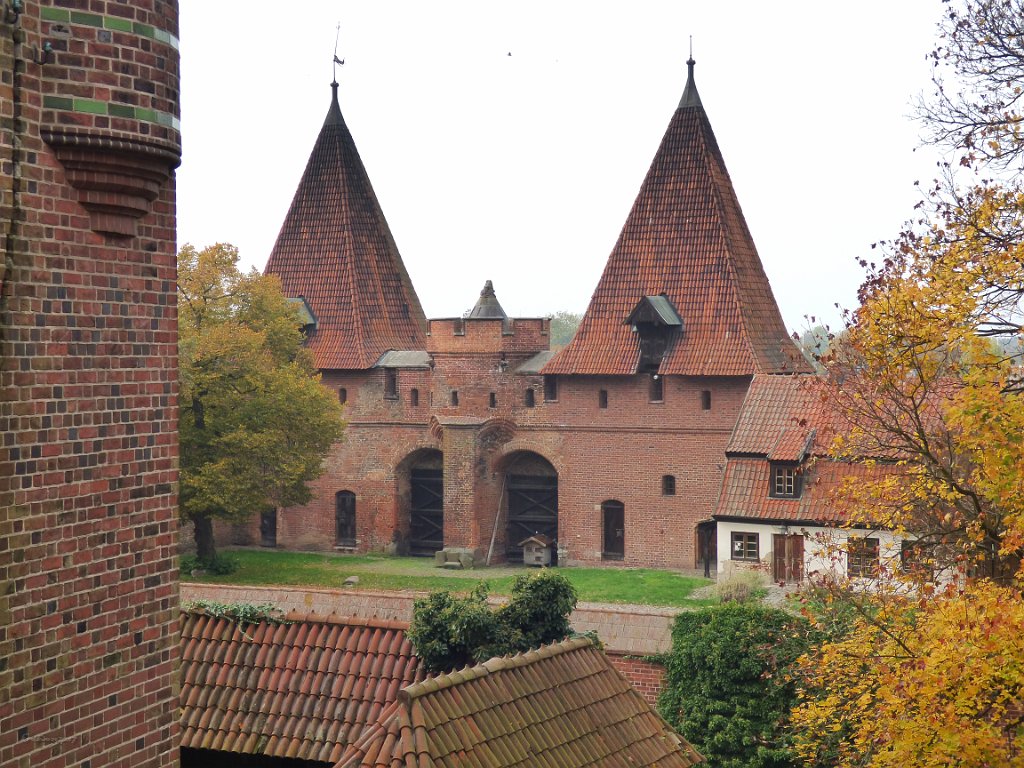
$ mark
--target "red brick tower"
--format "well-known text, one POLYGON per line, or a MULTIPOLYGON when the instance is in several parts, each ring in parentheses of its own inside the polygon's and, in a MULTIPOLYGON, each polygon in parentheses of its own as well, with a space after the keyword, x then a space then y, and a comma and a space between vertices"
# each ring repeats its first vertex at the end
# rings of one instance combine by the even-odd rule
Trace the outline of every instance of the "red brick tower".
POLYGON ((174 169, 179 161, 177 3, 173 0, 81 2, 3 2, 0 23, 0 351, 0 765, 26 767, 176 766, 177 508, 177 411, 174 169))

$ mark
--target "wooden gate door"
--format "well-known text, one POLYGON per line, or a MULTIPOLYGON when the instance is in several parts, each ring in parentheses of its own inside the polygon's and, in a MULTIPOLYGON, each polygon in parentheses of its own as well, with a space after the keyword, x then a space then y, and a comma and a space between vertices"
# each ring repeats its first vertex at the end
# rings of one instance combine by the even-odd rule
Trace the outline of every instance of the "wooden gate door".
POLYGON ((411 492, 410 529, 410 556, 432 556, 444 547, 443 524, 443 471, 438 469, 412 469, 410 475, 411 492))
MULTIPOLYGON (((558 532, 558 517, 557 513, 558 493, 558 476, 511 475, 508 478, 508 516, 506 557, 509 562, 522 562, 522 548, 517 546, 519 542, 535 534, 545 535, 553 540, 557 540, 558 532)), ((552 551, 552 565, 556 564, 557 548, 552 551)))
POLYGON ((773 579, 777 582, 797 583, 803 581, 804 551, 804 537, 800 534, 775 534, 773 538, 773 579))
POLYGON ((603 524, 603 533, 604 531, 602 558, 612 560, 620 560, 624 558, 624 505, 617 501, 607 501, 602 504, 603 524))

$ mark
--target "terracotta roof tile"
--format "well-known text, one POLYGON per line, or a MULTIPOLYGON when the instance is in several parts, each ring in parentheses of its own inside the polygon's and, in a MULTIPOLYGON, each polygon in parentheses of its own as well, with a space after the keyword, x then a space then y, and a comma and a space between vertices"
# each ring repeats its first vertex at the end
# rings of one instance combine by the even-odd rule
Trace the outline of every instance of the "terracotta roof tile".
POLYGON ((573 340, 544 367, 544 373, 581 374, 633 374, 639 362, 639 341, 625 321, 643 297, 664 295, 677 311, 684 327, 662 360, 660 373, 686 375, 749 375, 755 373, 807 372, 811 369, 788 335, 741 210, 712 128, 692 82, 692 64, 686 92, 668 127, 573 340))
POLYGON ((796 453, 813 431, 815 443, 807 448, 808 452, 820 454, 827 452, 834 434, 832 424, 839 420, 827 409, 822 379, 814 375, 787 376, 759 375, 754 377, 745 397, 737 422, 726 450, 727 454, 753 454, 767 456, 777 450, 781 453, 796 453))
POLYGON ((492 659, 478 666, 427 679, 402 689, 396 702, 385 710, 380 720, 348 748, 337 768, 435 768, 454 764, 469 768, 580 768, 587 766, 692 766, 703 759, 669 727, 590 642, 578 638, 516 656, 492 659))
POLYGON ((405 624, 290 613, 287 624, 244 624, 199 613, 184 613, 181 620, 181 706, 182 746, 336 763, 346 746, 397 697, 399 689, 422 678, 410 641, 405 638, 405 624))
POLYGON ((337 84, 333 84, 333 100, 267 264, 266 273, 279 276, 286 296, 305 299, 318 321, 307 342, 320 369, 367 369, 387 350, 424 349, 426 319, 337 101, 337 84))

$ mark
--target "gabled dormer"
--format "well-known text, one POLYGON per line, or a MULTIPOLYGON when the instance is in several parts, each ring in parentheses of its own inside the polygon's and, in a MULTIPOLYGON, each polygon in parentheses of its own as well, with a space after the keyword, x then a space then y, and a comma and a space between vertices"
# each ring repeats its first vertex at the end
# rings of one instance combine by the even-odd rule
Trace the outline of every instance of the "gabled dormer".
POLYGON ((683 323, 671 301, 665 294, 651 296, 644 296, 635 306, 625 322, 638 337, 640 348, 640 355, 636 373, 658 373, 661 365, 672 344, 683 331, 683 323))

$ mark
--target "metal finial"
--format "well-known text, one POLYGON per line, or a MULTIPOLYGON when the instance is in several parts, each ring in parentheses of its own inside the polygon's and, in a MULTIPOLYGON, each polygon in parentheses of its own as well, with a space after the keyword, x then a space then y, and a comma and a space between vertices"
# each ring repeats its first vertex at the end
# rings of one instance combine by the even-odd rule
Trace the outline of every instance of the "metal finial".
POLYGON ((689 59, 693 60, 693 48, 692 35, 690 35, 689 38, 689 59))
POLYGON ((344 59, 339 59, 338 54, 338 44, 340 36, 340 21, 339 21, 336 28, 336 40, 334 49, 332 79, 335 84, 337 81, 337 66, 345 63, 344 59))

